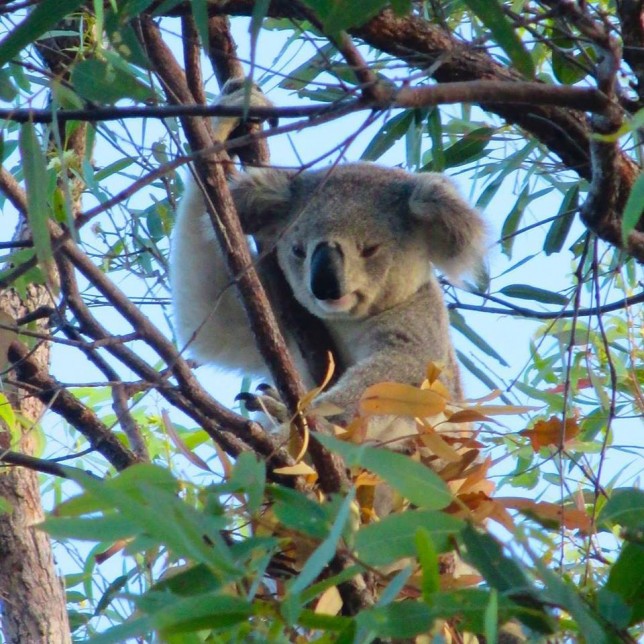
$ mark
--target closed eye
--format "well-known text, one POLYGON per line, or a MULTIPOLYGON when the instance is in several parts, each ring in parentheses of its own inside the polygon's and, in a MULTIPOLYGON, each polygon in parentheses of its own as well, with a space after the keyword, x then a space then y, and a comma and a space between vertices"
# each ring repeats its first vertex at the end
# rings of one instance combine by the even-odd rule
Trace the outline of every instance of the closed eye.
POLYGON ((361 249, 360 253, 363 258, 369 258, 375 255, 381 248, 381 244, 374 244, 365 246, 361 249))

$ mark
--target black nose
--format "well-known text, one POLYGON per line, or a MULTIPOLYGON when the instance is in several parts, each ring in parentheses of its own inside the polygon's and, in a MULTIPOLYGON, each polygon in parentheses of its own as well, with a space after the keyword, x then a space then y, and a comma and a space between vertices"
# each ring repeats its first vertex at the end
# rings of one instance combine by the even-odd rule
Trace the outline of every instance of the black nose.
POLYGON ((316 246, 311 257, 310 282, 311 291, 318 300, 337 300, 344 294, 344 278, 343 271, 344 259, 342 251, 338 245, 325 242, 321 242, 316 246))

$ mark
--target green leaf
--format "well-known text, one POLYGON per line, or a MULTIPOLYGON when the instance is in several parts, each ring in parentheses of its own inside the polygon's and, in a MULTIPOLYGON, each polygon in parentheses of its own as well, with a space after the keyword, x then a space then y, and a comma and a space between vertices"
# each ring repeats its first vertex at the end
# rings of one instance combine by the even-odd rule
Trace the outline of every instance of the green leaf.
POLYGON ((644 620, 644 574, 644 545, 636 543, 626 543, 623 548, 617 560, 611 568, 605 589, 620 596, 624 603, 631 608, 630 620, 627 625, 633 625, 644 620))
POLYGON ((427 128, 432 142, 431 153, 431 166, 433 171, 441 172, 446 168, 445 161, 444 147, 442 140, 442 128, 440 108, 436 106, 430 109, 427 120, 427 128))
POLYGON ((483 576, 490 586, 504 593, 511 592, 526 592, 531 590, 530 582, 523 571, 517 563, 503 554, 502 547, 498 541, 488 534, 480 533, 468 524, 461 534, 466 547, 465 559, 474 566, 483 576))
POLYGON ((288 586, 288 591, 290 595, 295 595, 303 591, 309 584, 313 582, 335 554, 337 544, 341 536, 345 525, 349 517, 351 507, 355 494, 355 490, 351 490, 347 496, 343 501, 338 511, 337 516, 325 540, 321 543, 307 560, 300 573, 288 586))
POLYGON ((463 521, 439 512, 411 510, 403 513, 390 515, 378 522, 364 526, 355 534, 355 550, 359 559, 369 565, 378 566, 391 563, 405 557, 414 555, 417 549, 416 532, 421 529, 426 536, 431 539, 434 549, 438 552, 445 552, 449 547, 449 538, 463 528, 463 521))
POLYGON ((207 0, 192 0, 190 3, 192 14, 196 28, 203 48, 207 49, 209 40, 208 29, 208 17, 207 0))
MULTIPOLYGON (((602 627, 590 612, 588 607, 582 598, 577 587, 568 582, 565 578, 549 569, 540 559, 535 557, 533 560, 535 567, 538 571, 544 584, 542 592, 544 600, 551 604, 558 605, 568 612, 577 624, 579 628, 579 632, 583 634, 585 641, 597 644, 611 641, 602 627)), ((531 625, 525 620, 526 624, 531 625)))
POLYGON ((641 172, 634 183, 626 203, 622 217, 622 238, 624 245, 627 245, 628 237, 637 225, 644 211, 644 173, 641 172))
POLYGON ((537 609, 541 605, 533 598, 536 593, 525 573, 518 563, 504 554, 501 544, 490 535, 481 533, 468 524, 460 534, 467 549, 464 555, 464 559, 479 571, 490 586, 507 596, 514 597, 521 597, 520 605, 533 609, 529 612, 524 611, 519 617, 527 626, 541 632, 551 632, 552 628, 549 616, 537 609))
MULTIPOLYGON (((483 633, 485 629, 485 613, 490 603, 491 591, 474 588, 436 593, 432 595, 430 606, 432 619, 458 619, 459 628, 467 632, 483 633)), ((499 610, 501 614, 501 621, 505 621, 510 614, 511 608, 518 609, 506 598, 498 596, 499 610)))
POLYGON ((136 524, 119 514, 112 514, 104 516, 89 518, 50 517, 38 526, 56 538, 71 538, 81 540, 97 541, 101 542, 108 541, 113 541, 138 534, 139 528, 136 524))
POLYGON ((391 0, 391 5, 394 12, 397 16, 401 16, 406 15, 411 12, 412 6, 412 0, 391 0))
POLYGON ((440 589, 439 563, 438 556, 433 540, 431 536, 425 527, 420 527, 416 529, 415 538, 415 542, 417 553, 418 562, 421 569, 421 590, 424 601, 429 604, 432 600, 432 596, 440 589))
MULTIPOLYGON (((605 588, 601 588, 597 593, 596 598, 597 609, 604 619, 619 629, 624 629, 628 627, 632 619, 633 611, 624 601, 620 595, 610 591, 605 588)), ((635 587, 641 595, 643 588, 638 588, 636 583, 635 587)))
POLYGON ((246 451, 238 456, 231 478, 226 484, 226 488, 238 492, 244 492, 247 496, 247 504, 249 512, 253 513, 257 512, 263 502, 266 479, 266 470, 264 461, 259 460, 256 455, 246 451))
POLYGON ((485 642, 491 644, 497 644, 498 640, 498 623, 499 619, 498 614, 498 592, 494 589, 491 590, 489 601, 487 606, 486 606, 484 618, 485 624, 485 642))
POLYGON ((575 55, 569 53, 567 54, 557 49, 553 49, 552 54, 552 68, 554 75, 558 81, 564 84, 569 85, 575 84, 587 76, 589 72, 585 67, 587 64, 587 58, 582 52, 575 55))
POLYGON ((320 435, 315 438, 328 449, 341 455, 348 466, 361 466, 377 474, 409 501, 421 508, 438 510, 447 506, 452 500, 452 495, 447 486, 430 468, 403 455, 386 449, 382 449, 361 445, 353 445, 325 435, 320 435))
POLYGON ((291 72, 278 84, 280 88, 299 91, 306 87, 309 83, 326 70, 333 54, 336 50, 332 43, 328 43, 316 50, 315 54, 291 72))
POLYGON ((89 100, 101 103, 112 104, 124 98, 130 98, 136 101, 144 102, 154 98, 154 93, 150 88, 139 80, 131 73, 106 61, 95 59, 82 60, 74 66, 71 77, 71 81, 75 89, 80 95, 89 100))
POLYGON ((478 333, 467 324, 464 317, 457 310, 450 310, 449 313, 451 326, 458 330, 461 333, 477 347, 487 355, 495 359, 503 366, 509 366, 502 356, 495 351, 478 333))
POLYGON ((549 229, 544 241, 543 250, 548 255, 560 252, 566 240, 579 205, 579 184, 575 184, 566 193, 563 199, 556 218, 549 229))
POLYGON ((325 32, 332 35, 336 35, 341 31, 364 24, 378 13, 387 4, 387 0, 360 0, 360 2, 339 2, 335 0, 304 0, 304 3, 314 10, 323 23, 325 32))
POLYGON ((380 637, 391 637, 399 641, 404 638, 411 638, 420 633, 426 632, 429 628, 431 623, 431 616, 430 609, 425 603, 410 601, 403 601, 382 606, 378 606, 361 612, 355 617, 358 626, 380 637))
POLYGON ((452 145, 444 150, 444 162, 446 168, 458 166, 475 160, 483 155, 490 140, 496 131, 494 128, 486 127, 481 127, 466 133, 462 138, 452 145))
POLYGON ((271 489, 271 495, 276 501, 273 507, 275 515, 281 523, 288 527, 315 538, 322 539, 327 535, 332 523, 332 518, 321 504, 313 501, 300 492, 286 488, 277 487, 271 489))
POLYGON ((27 215, 37 257, 41 266, 45 265, 50 261, 52 254, 51 242, 48 228, 49 210, 47 198, 47 189, 48 183, 46 159, 37 137, 33 123, 29 122, 22 125, 20 131, 20 146, 22 165, 26 185, 27 199, 27 215))
POLYGON ((535 67, 531 57, 509 21, 504 14, 500 4, 497 0, 463 0, 470 9, 490 31, 496 42, 506 53, 518 71, 528 78, 533 78, 535 74, 535 67))
POLYGON ((95 615, 102 613, 109 605, 113 599, 117 596, 119 592, 127 583, 133 571, 131 571, 130 575, 122 575, 113 580, 109 585, 97 603, 95 610, 95 615))
POLYGON ((560 294, 536 287, 523 284, 515 284, 504 287, 499 292, 510 297, 535 301, 542 303, 564 305, 568 303, 568 298, 560 294))
POLYGON ((7 514, 9 514, 13 512, 13 507, 7 498, 0 496, 0 515, 7 514))
POLYGON ((63 18, 83 4, 82 0, 44 0, 37 4, 24 21, 10 30, 8 34, 0 43, 0 67, 13 58, 24 48, 36 40, 63 18))
POLYGON ((501 245, 503 254, 511 260, 512 255, 512 250, 516 236, 515 234, 522 218, 526 207, 530 201, 530 186, 526 185, 519 195, 512 209, 504 221, 501 233, 501 245))
POLYGON ((380 129, 373 138, 364 151, 361 156, 361 160, 375 161, 394 145, 395 142, 402 138, 413 123, 414 117, 414 110, 408 110, 389 119, 380 129))
POLYGON ((636 488, 618 488, 613 491, 609 500, 604 506, 598 516, 598 525, 602 527, 610 529, 613 525, 618 525, 633 531, 644 530, 644 491, 636 488))
POLYGON ((0 69, 0 100, 7 102, 11 102, 17 95, 18 91, 13 84, 8 70, 0 69))

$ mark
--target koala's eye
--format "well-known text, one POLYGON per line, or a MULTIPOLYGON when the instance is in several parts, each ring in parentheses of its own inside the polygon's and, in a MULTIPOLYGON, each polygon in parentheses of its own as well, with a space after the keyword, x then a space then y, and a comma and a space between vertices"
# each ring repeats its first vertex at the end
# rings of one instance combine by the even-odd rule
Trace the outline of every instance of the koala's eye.
POLYGON ((291 249, 293 255, 299 259, 305 259, 306 255, 306 251, 305 251, 304 247, 298 244, 294 244, 291 249))
POLYGON ((372 245, 366 245, 362 248, 360 253, 363 258, 369 258, 374 256, 381 248, 381 244, 374 244, 372 245))

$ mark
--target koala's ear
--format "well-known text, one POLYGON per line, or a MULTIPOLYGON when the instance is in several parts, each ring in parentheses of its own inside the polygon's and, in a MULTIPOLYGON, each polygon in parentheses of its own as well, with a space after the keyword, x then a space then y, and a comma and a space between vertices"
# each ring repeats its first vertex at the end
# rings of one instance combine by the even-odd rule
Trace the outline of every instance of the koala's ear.
POLYGON ((457 278, 461 274, 476 269, 482 259, 486 236, 486 227, 482 218, 460 195, 451 181, 443 175, 435 173, 423 173, 414 176, 412 180, 413 185, 409 200, 410 213, 425 227, 432 261, 451 278, 457 278))
POLYGON ((230 186, 232 196, 238 212, 244 232, 248 234, 270 234, 272 228, 282 223, 289 214, 289 205, 292 197, 291 188, 291 173, 271 168, 253 169, 236 177, 230 186))

